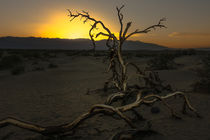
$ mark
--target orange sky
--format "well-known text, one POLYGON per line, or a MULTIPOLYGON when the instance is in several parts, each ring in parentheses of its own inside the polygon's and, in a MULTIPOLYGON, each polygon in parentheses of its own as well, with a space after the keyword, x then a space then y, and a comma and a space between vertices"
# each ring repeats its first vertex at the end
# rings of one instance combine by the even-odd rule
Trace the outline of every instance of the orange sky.
POLYGON ((0 15, 1 20, 0 29, 0 36, 29 36, 55 38, 67 38, 71 39, 80 38, 89 38, 88 32, 90 28, 90 21, 84 24, 79 19, 69 23, 68 13, 66 9, 70 9, 74 11, 86 10, 94 17, 101 20, 116 34, 119 30, 119 26, 115 6, 118 5, 125 4, 126 6, 123 10, 124 18, 124 22, 133 21, 132 27, 130 31, 133 31, 138 28, 143 29, 153 24, 156 24, 160 18, 165 17, 167 18, 166 25, 168 29, 158 29, 147 34, 132 37, 131 40, 139 40, 145 42, 155 43, 170 47, 183 48, 206 47, 210 47, 210 27, 209 29, 210 21, 210 0, 190 0, 178 0, 174 1, 162 0, 114 0, 116 1, 110 0, 79 0, 75 1, 71 0, 17 0, 0 0, 0 7, 1 10, 0 15))
MULTIPOLYGON (((91 27, 92 22, 88 22, 85 24, 82 22, 84 21, 79 18, 74 20, 70 22, 69 19, 67 11, 65 12, 67 13, 55 12, 50 16, 48 18, 48 22, 39 25, 39 26, 36 31, 36 36, 46 37, 53 38, 67 38, 74 39, 81 38, 85 38, 89 39, 89 31, 91 27)), ((98 30, 94 32, 97 32, 104 31, 103 28, 98 27, 98 30)), ((95 14, 91 15, 97 19, 100 19, 100 16, 98 16, 95 14)), ((100 40, 105 38, 101 36, 100 36, 95 40, 100 40)), ((109 21, 105 19, 104 23, 109 23, 109 21)))

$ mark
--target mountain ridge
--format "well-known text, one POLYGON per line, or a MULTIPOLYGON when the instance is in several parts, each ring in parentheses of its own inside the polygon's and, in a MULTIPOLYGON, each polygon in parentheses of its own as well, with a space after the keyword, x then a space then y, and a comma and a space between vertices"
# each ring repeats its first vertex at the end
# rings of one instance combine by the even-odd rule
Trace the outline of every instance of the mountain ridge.
MULTIPOLYGON (((49 49, 68 50, 87 50, 92 49, 92 42, 88 39, 70 39, 50 38, 30 37, 16 37, 9 36, 5 37, 0 37, 0 48, 3 49, 49 49)), ((123 50, 162 50, 169 49, 169 48, 159 45, 150 43, 146 43, 139 41, 133 41, 129 40, 124 43, 123 50)), ((106 40, 99 40, 101 41, 96 41, 96 50, 107 50, 106 44, 106 40)))

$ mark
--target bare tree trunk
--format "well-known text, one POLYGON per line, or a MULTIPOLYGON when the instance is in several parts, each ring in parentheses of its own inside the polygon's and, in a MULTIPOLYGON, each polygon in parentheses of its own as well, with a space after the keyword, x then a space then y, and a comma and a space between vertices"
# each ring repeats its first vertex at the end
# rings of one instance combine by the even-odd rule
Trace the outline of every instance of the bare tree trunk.
POLYGON ((122 91, 125 92, 127 91, 127 66, 125 64, 125 60, 123 59, 122 52, 122 45, 120 42, 118 48, 117 54, 118 52, 118 59, 120 64, 121 76, 120 84, 121 84, 122 91))

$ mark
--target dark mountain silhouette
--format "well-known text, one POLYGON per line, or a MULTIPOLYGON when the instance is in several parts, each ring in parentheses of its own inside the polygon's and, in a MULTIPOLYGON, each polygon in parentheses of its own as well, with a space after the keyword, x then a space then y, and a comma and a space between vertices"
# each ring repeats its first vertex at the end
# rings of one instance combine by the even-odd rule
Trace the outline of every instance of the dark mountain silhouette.
MULTIPOLYGON (((92 49, 92 44, 90 40, 88 39, 60 39, 56 38, 52 39, 48 38, 44 38, 26 37, 0 37, 0 48, 7 49, 51 49, 70 50, 85 50, 92 49)), ((168 49, 167 47, 161 46, 156 44, 146 43, 138 41, 126 41, 124 45, 124 50, 161 50, 168 49)), ((96 42, 97 45, 96 50, 107 50, 105 40, 101 40, 96 42)))

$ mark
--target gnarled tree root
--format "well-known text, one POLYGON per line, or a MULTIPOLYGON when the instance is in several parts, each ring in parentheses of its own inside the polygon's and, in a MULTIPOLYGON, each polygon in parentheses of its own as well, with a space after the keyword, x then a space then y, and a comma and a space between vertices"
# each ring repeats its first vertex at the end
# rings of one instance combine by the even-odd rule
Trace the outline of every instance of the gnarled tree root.
POLYGON ((180 118, 172 108, 165 101, 165 99, 175 96, 179 96, 183 97, 184 101, 183 112, 187 112, 186 111, 187 106, 191 111, 195 113, 197 117, 201 117, 200 116, 196 109, 193 108, 190 103, 187 97, 181 92, 176 92, 166 95, 167 96, 150 95, 142 97, 140 92, 139 92, 136 97, 136 101, 130 104, 118 107, 114 107, 109 105, 101 104, 97 104, 91 107, 91 108, 88 112, 83 114, 74 120, 73 122, 57 126, 53 126, 45 127, 26 122, 19 120, 18 119, 9 117, 0 121, 0 128, 4 127, 8 125, 12 125, 15 126, 32 131, 39 133, 43 135, 63 135, 63 134, 71 132, 85 120, 97 114, 102 113, 113 116, 116 114, 117 115, 122 119, 132 128, 136 128, 135 126, 129 118, 125 115, 122 113, 131 110, 140 106, 143 104, 152 104, 157 101, 161 101, 164 105, 168 107, 172 114, 172 116, 175 116, 176 118, 180 118))
POLYGON ((105 103, 105 104, 109 105, 113 104, 111 103, 118 99, 123 99, 121 98, 125 97, 126 94, 121 92, 116 93, 112 94, 109 96, 108 97, 105 103))
POLYGON ((149 105, 154 103, 158 101, 161 101, 171 112, 172 116, 177 117, 175 118, 180 118, 174 110, 169 104, 165 102, 165 99, 167 99, 171 97, 178 96, 182 97, 184 99, 183 112, 183 113, 186 112, 186 108, 189 108, 190 111, 194 112, 197 117, 201 117, 196 109, 192 107, 192 106, 189 101, 189 100, 184 93, 180 92, 177 92, 171 93, 165 96, 153 95, 153 94, 142 97, 141 98, 141 93, 140 91, 137 95, 136 101, 130 104, 123 106, 117 107, 120 111, 124 112, 129 110, 135 108, 139 107, 141 104, 145 104, 149 105))
POLYGON ((116 114, 122 119, 126 122, 133 128, 135 128, 135 126, 130 119, 126 116, 120 111, 118 109, 111 106, 106 105, 102 104, 96 104, 98 105, 94 105, 88 112, 83 114, 74 120, 73 122, 57 126, 53 126, 45 127, 33 124, 28 122, 22 121, 18 119, 10 117, 7 118, 0 121, 0 128, 10 125, 16 126, 20 128, 26 129, 34 132, 39 133, 43 135, 62 135, 69 132, 74 130, 80 123, 89 118, 97 114, 102 113, 106 114, 107 115, 112 115, 116 114))

